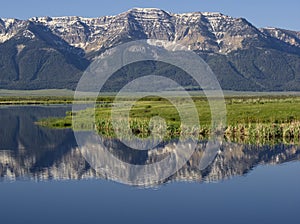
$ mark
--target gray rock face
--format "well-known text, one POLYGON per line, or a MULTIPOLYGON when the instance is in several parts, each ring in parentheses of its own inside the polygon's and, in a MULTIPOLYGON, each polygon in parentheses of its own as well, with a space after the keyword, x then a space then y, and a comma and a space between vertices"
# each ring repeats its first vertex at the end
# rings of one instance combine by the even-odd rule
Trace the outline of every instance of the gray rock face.
POLYGON ((292 31, 283 29, 273 28, 265 28, 261 29, 261 31, 268 36, 270 36, 277 39, 285 42, 291 45, 295 46, 300 47, 300 32, 292 31))

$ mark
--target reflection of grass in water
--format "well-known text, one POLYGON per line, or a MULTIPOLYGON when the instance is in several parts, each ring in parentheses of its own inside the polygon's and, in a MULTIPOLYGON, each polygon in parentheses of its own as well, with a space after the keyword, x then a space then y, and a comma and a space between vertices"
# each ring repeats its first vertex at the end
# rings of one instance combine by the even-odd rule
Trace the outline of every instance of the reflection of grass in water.
MULTIPOLYGON (((248 143, 273 143, 282 142, 286 143, 295 142, 299 142, 300 126, 300 97, 272 97, 232 97, 226 99, 227 117, 225 136, 229 141, 248 143)), ((146 137, 150 135, 149 122, 151 117, 160 116, 166 120, 167 128, 166 138, 171 138, 178 137, 181 131, 179 115, 175 107, 171 105, 168 101, 158 98, 147 98, 137 102, 131 109, 130 114, 130 127, 134 134, 140 137, 146 137)), ((115 136, 110 117, 111 107, 110 101, 105 98, 105 102, 100 100, 96 110, 95 122, 93 122, 94 112, 90 109, 84 111, 78 112, 78 127, 72 127, 75 129, 87 129, 96 128, 99 133, 106 136, 115 136)), ((202 138, 207 138, 210 132, 210 121, 211 117, 208 103, 203 97, 193 97, 198 111, 201 128, 199 133, 202 138)), ((47 119, 40 122, 43 125, 54 127, 70 127, 72 123, 71 112, 65 118, 53 119, 47 119)))

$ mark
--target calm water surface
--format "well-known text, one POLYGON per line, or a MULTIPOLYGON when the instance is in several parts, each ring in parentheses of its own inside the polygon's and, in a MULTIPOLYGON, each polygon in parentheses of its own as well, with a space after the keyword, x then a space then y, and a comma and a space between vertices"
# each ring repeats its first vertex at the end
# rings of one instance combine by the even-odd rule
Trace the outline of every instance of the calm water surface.
MULTIPOLYGON (((192 157, 185 166, 163 183, 157 184, 150 187, 136 187, 120 184, 107 179, 107 174, 96 172, 86 161, 78 149, 73 132, 69 129, 59 130, 48 129, 37 126, 33 123, 40 118, 52 116, 64 116, 65 112, 72 108, 64 106, 51 106, 47 107, 33 106, 16 106, 12 107, 0 107, 0 217, 1 223, 149 223, 285 223, 300 223, 300 215, 299 211, 300 201, 300 148, 295 146, 255 146, 224 143, 219 153, 211 165, 203 171, 198 170, 199 163, 205 143, 200 143, 192 157)), ((104 144, 110 147, 112 153, 120 159, 129 163, 139 164, 158 160, 161 155, 150 155, 145 152, 134 152, 129 150, 117 140, 109 139, 103 139, 104 144)))

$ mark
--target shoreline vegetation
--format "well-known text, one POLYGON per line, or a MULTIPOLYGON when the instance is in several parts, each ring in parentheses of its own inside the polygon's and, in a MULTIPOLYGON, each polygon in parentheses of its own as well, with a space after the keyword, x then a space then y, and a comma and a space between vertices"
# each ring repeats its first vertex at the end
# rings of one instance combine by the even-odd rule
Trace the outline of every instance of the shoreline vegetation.
POLYGON ((0 96, 0 105, 42 105, 61 104, 72 104, 73 102, 73 97, 59 96, 0 96))
MULTIPOLYGON (((279 96, 269 95, 263 96, 226 96, 225 99, 227 113, 226 124, 224 124, 224 139, 227 141, 248 144, 300 144, 300 97, 285 95, 279 96)), ((179 114, 174 106, 168 101, 159 97, 146 97, 136 102, 130 111, 130 128, 133 134, 139 137, 146 138, 152 133, 149 124, 151 117, 159 116, 165 119, 166 123, 166 133, 164 137, 166 139, 178 138, 182 130, 179 114)), ((46 118, 37 122, 38 125, 54 128, 72 128, 76 130, 95 130, 101 135, 108 137, 116 137, 111 120, 111 110, 114 96, 106 96, 97 98, 96 109, 87 109, 76 113, 68 112, 64 118, 46 118), (72 127, 72 115, 77 119, 76 123, 77 127, 72 127)), ((206 139, 210 136, 211 129, 210 125, 211 119, 210 109, 206 98, 202 96, 193 96, 193 100, 199 113, 200 129, 196 134, 201 139, 206 139)), ((163 127, 156 127, 156 131, 160 131, 163 127)), ((130 101, 130 98, 124 100, 130 101)), ((117 122, 125 122, 121 120, 117 122)))

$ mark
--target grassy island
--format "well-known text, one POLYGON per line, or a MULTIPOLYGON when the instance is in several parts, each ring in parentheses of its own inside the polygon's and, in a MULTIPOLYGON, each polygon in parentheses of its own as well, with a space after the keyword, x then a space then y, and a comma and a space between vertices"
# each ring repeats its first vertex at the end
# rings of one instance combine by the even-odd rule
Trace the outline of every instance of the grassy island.
MULTIPOLYGON (((297 144, 300 142, 300 97, 296 96, 236 96, 234 97, 226 97, 227 122, 224 126, 224 138, 230 141, 245 143, 257 143, 261 144, 268 143, 284 143, 288 144, 292 143, 297 144)), ((130 127, 133 133, 140 137, 147 137, 151 132, 149 126, 150 117, 159 116, 165 119, 167 125, 165 138, 177 138, 182 130, 179 114, 175 107, 168 101, 162 98, 156 97, 147 97, 137 101, 130 111, 130 127)), ((64 118, 46 118, 39 121, 38 124, 49 127, 56 128, 61 128, 88 129, 92 128, 97 130, 99 134, 109 137, 114 137, 115 135, 112 125, 111 118, 111 110, 114 97, 99 97, 96 105, 96 109, 87 109, 76 114, 72 114, 72 112, 68 112, 64 118), (79 122, 77 122, 78 127, 72 127, 72 116, 79 116, 79 122)), ((200 138, 204 139, 208 137, 211 131, 210 127, 211 117, 209 105, 205 97, 200 97, 194 96, 193 99, 199 114, 200 126, 199 134, 200 138)))

